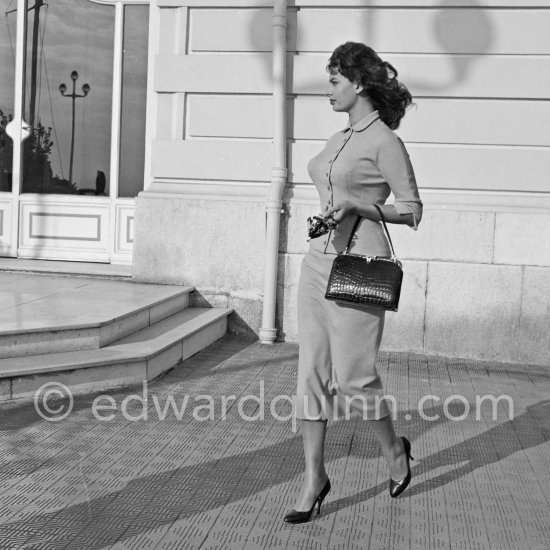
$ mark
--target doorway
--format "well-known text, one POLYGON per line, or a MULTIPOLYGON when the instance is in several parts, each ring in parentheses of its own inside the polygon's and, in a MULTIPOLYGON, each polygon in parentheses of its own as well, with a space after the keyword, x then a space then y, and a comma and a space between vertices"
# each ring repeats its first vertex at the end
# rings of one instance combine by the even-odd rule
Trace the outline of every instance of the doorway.
POLYGON ((131 263, 135 196, 143 189, 143 171, 147 64, 148 6, 140 1, 47 0, 0 0, 5 32, 0 33, 0 64, 4 69, 4 77, 0 81, 0 255, 12 257, 119 263, 131 263))

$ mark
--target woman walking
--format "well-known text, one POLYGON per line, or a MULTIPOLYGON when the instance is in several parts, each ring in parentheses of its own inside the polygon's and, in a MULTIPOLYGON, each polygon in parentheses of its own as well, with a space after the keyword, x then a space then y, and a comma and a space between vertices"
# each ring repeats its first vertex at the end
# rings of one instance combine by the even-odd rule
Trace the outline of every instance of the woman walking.
POLYGON ((375 364, 384 324, 384 310, 329 301, 324 298, 332 262, 345 248, 357 216, 363 218, 349 251, 372 256, 390 256, 390 251, 380 223, 379 206, 386 222, 408 225, 416 229, 422 215, 422 206, 409 157, 402 142, 394 133, 412 100, 410 93, 397 79, 397 71, 365 44, 348 42, 335 49, 328 63, 329 80, 328 97, 334 111, 345 112, 350 116, 348 126, 330 138, 321 152, 309 162, 308 171, 318 191, 323 211, 320 236, 312 235, 309 251, 303 261, 298 292, 298 324, 300 351, 296 406, 297 417, 301 419, 305 462, 305 478, 295 506, 283 519, 291 524, 309 521, 316 505, 318 510, 331 487, 324 465, 324 446, 327 420, 331 418, 357 416, 367 419, 378 437, 390 474, 390 495, 395 498, 404 491, 410 482, 411 445, 407 439, 396 435, 387 405, 381 398, 384 394, 375 364), (384 205, 391 191, 395 198, 393 204, 384 205))

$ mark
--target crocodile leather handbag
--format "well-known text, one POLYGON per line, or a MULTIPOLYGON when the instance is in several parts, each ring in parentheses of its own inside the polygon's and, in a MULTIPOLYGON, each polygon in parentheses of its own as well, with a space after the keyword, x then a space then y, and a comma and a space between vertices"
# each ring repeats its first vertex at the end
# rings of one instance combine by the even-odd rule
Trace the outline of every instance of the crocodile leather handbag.
POLYGON ((397 312, 403 275, 401 263, 396 257, 392 242, 381 210, 378 206, 374 205, 378 210, 391 250, 391 257, 366 256, 349 253, 352 240, 358 228, 362 218, 358 217, 354 225, 344 252, 335 258, 329 277, 325 298, 331 300, 364 305, 397 312))

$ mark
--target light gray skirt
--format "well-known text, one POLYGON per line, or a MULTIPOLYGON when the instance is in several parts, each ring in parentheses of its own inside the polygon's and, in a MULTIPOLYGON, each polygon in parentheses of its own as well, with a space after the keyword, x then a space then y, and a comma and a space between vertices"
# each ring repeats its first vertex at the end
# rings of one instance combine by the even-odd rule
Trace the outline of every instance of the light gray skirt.
POLYGON ((298 292, 299 365, 296 401, 296 418, 314 420, 360 417, 369 420, 385 417, 390 413, 383 398, 384 393, 376 367, 376 360, 384 325, 384 310, 362 306, 353 306, 324 299, 328 278, 335 255, 324 253, 311 247, 302 263, 298 292))

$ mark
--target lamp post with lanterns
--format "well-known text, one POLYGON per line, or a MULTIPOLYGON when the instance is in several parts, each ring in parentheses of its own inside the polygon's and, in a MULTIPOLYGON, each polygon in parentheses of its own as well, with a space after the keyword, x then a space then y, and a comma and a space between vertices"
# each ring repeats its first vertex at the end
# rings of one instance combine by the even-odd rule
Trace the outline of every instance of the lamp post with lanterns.
POLYGON ((73 89, 71 94, 66 94, 67 87, 64 83, 59 86, 59 90, 62 96, 72 98, 72 126, 71 141, 70 158, 69 181, 72 185, 73 181, 72 178, 73 170, 74 149, 75 127, 75 104, 77 98, 83 98, 87 96, 91 89, 90 85, 86 83, 82 86, 82 90, 83 94, 76 94, 76 81, 79 77, 78 73, 75 69, 70 76, 73 83, 73 89))

